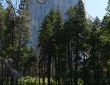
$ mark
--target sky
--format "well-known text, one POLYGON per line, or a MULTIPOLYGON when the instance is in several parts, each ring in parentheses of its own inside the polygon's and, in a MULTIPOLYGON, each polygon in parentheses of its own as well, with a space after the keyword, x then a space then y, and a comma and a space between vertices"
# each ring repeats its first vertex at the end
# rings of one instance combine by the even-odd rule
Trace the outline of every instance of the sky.
POLYGON ((85 0, 85 4, 86 10, 88 13, 89 14, 90 14, 94 19, 97 15, 101 21, 103 17, 106 13, 105 7, 106 8, 108 4, 108 0, 85 0))
MULTIPOLYGON (((106 13, 105 7, 106 8, 108 4, 108 0, 85 0, 85 4, 86 10, 90 16, 91 15, 94 19, 97 15, 101 21, 103 17, 106 13)), ((14 1, 14 5, 16 3, 15 0, 14 1)), ((17 0, 18 3, 20 0, 17 0)), ((14 0, 12 0, 12 1, 13 1, 14 0)))

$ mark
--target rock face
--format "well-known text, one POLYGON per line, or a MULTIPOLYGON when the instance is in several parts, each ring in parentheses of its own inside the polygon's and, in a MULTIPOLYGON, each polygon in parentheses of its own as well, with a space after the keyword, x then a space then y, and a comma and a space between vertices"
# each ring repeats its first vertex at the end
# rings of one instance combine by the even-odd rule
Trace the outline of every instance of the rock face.
MULTIPOLYGON (((37 0, 31 0, 32 3, 31 3, 30 7, 31 17, 33 21, 31 24, 32 29, 31 30, 31 36, 30 43, 31 41, 30 46, 35 45, 36 41, 37 43, 37 38, 38 32, 36 32, 40 29, 40 25, 44 18, 46 14, 48 14, 53 7, 56 11, 59 7, 59 9, 64 17, 66 15, 64 14, 70 6, 75 6, 76 3, 77 5, 78 0, 48 0, 49 1, 45 4, 40 4, 35 1, 37 0), (59 3, 57 2, 59 1, 59 3)), ((44 1, 46 0, 41 0, 44 1)))

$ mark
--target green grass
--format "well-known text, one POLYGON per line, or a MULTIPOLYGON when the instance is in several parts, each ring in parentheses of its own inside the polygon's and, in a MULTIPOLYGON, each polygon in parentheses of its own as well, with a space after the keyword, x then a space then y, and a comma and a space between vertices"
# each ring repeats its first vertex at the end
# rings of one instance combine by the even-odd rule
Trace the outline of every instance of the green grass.
MULTIPOLYGON (((25 76, 27 77, 24 77, 18 80, 18 85, 20 85, 20 83, 24 85, 39 85, 39 78, 31 77, 29 76, 25 76)), ((51 79, 51 85, 55 85, 55 81, 51 79)), ((48 82, 48 79, 46 77, 45 79, 45 84, 49 83, 48 82)), ((41 77, 40 80, 40 84, 42 85, 43 82, 41 81, 43 81, 41 77)))

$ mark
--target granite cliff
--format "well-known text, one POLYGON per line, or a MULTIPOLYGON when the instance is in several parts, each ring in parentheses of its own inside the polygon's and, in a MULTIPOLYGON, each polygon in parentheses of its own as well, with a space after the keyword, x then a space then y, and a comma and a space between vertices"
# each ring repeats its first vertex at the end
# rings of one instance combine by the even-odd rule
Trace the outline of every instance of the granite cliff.
MULTIPOLYGON (((40 29, 40 25, 44 18, 46 14, 48 14, 51 9, 54 8, 56 11, 59 7, 59 9, 61 12, 63 16, 64 17, 65 17, 65 13, 70 6, 75 6, 76 3, 77 5, 78 0, 47 0, 49 1, 45 4, 40 4, 35 1, 37 0, 31 0, 32 3, 31 3, 30 7, 31 17, 33 21, 31 24, 32 29, 31 30, 31 37, 30 42, 31 40, 30 46, 35 44, 37 41, 37 37, 38 33, 36 32, 40 29)), ((46 0, 41 0, 44 1, 46 0)))

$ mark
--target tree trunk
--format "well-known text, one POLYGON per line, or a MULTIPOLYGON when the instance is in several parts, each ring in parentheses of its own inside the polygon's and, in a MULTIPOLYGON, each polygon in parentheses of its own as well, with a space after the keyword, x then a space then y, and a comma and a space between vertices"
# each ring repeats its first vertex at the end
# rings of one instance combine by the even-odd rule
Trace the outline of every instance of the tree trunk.
POLYGON ((95 44, 94 47, 94 54, 93 52, 94 60, 94 84, 96 85, 96 78, 97 80, 96 75, 96 55, 95 44))
POLYGON ((48 59, 48 85, 50 85, 50 78, 51 66, 51 56, 49 54, 48 59))
POLYGON ((2 69, 1 67, 2 71, 1 74, 1 78, 0 85, 3 85, 4 80, 3 77, 3 62, 2 65, 2 69))
POLYGON ((56 85, 57 85, 57 79, 58 74, 57 70, 58 72, 57 67, 57 57, 55 55, 55 73, 56 79, 55 77, 56 85))
POLYGON ((57 68, 58 72, 57 70, 58 74, 57 77, 58 75, 58 85, 60 85, 60 76, 61 78, 60 73, 61 73, 60 70, 60 59, 58 59, 58 70, 57 68))
POLYGON ((99 85, 99 70, 98 65, 99 67, 98 60, 98 55, 97 58, 97 83, 95 84, 99 85))
POLYGON ((69 83, 68 81, 69 85, 73 84, 72 83, 72 57, 71 53, 71 49, 70 45, 71 47, 71 42, 69 42, 68 45, 68 63, 69 75, 69 83))
POLYGON ((39 85, 41 84, 40 81, 40 68, 39 71, 39 85))
POLYGON ((46 63, 46 49, 44 49, 43 62, 43 85, 45 85, 45 69, 46 65, 45 67, 46 63))
POLYGON ((10 85, 14 85, 14 76, 11 76, 10 83, 10 85))
POLYGON ((85 57, 86 57, 84 53, 84 68, 83 73, 84 81, 84 85, 86 85, 86 74, 85 76, 86 72, 86 66, 85 57))
POLYGON ((60 68, 61 64, 60 58, 61 60, 60 56, 61 58, 60 54, 60 50, 58 45, 58 70, 57 68, 58 76, 57 74, 58 78, 58 85, 60 85, 61 81, 60 82, 61 76, 61 66, 60 68))
POLYGON ((77 81, 78 83, 78 74, 77 76, 78 72, 77 74, 78 68, 78 62, 79 52, 78 54, 79 48, 78 49, 79 41, 79 30, 77 30, 76 39, 76 44, 77 42, 76 47, 76 51, 75 64, 75 77, 74 81, 75 85, 78 85, 77 81))

